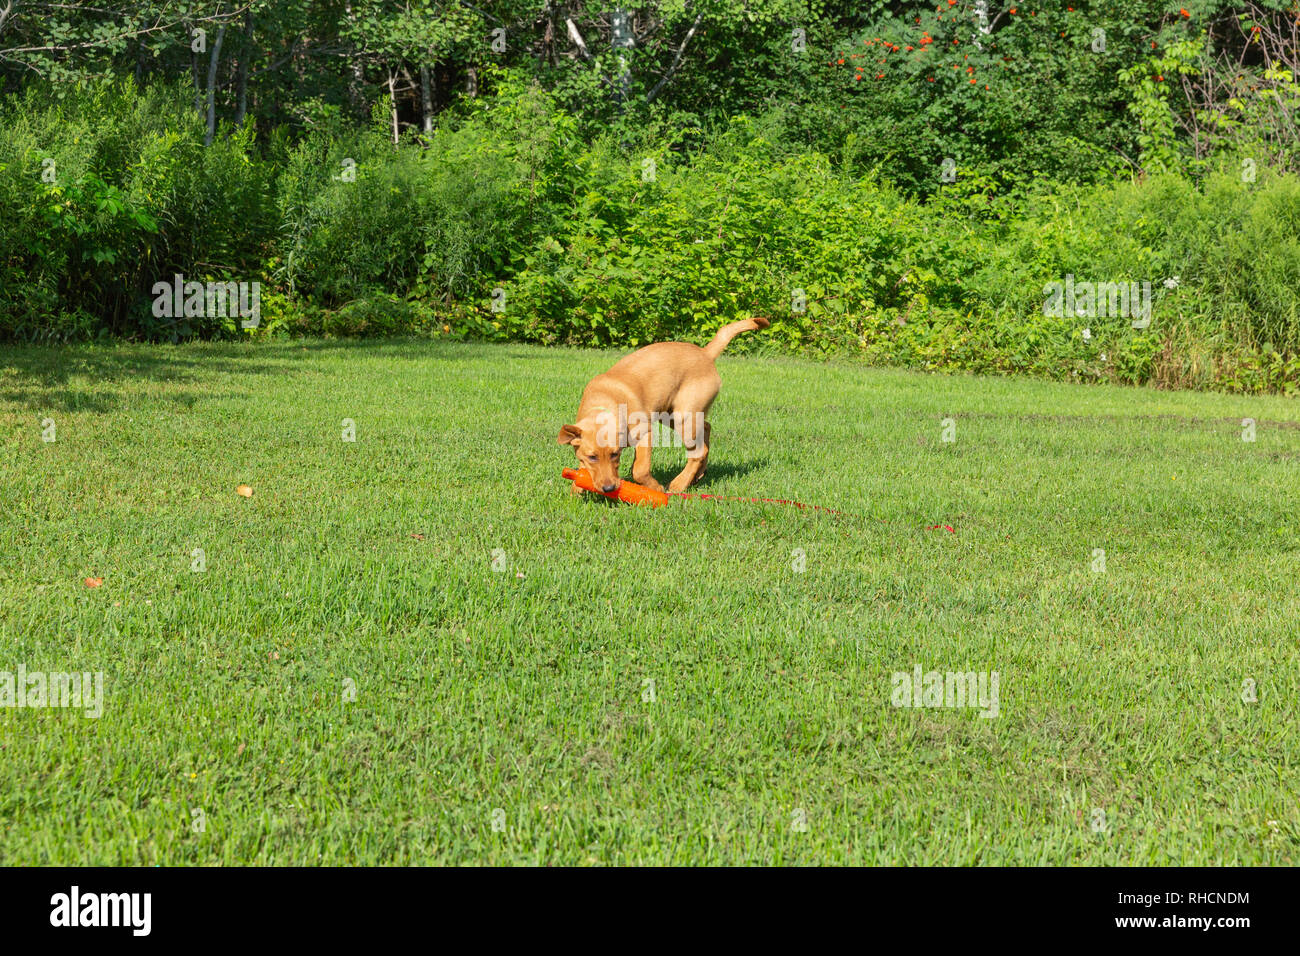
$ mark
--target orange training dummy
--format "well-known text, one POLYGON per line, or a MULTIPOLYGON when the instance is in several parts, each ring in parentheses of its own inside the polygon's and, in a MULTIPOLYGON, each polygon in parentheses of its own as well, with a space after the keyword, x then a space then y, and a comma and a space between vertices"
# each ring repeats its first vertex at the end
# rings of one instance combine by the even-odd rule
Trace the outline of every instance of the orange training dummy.
POLYGON ((668 494, 653 490, 629 481, 622 481, 616 491, 607 493, 595 488, 587 469, 578 470, 566 468, 561 475, 566 479, 572 480, 577 487, 587 491, 591 491, 626 503, 637 504, 647 504, 654 508, 667 504, 668 494))

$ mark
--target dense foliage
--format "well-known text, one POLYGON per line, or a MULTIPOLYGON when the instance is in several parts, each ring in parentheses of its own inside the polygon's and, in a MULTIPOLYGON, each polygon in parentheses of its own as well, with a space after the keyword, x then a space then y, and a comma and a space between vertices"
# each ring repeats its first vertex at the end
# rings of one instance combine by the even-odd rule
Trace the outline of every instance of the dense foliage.
POLYGON ((96 4, 0 2, 0 338, 63 342, 105 335, 167 340, 235 335, 412 333, 630 347, 664 337, 698 338, 733 316, 762 311, 776 324, 748 345, 858 354, 879 362, 1241 390, 1300 388, 1300 7, 1280 1, 1120 4, 834 3, 823 0, 662 0, 610 8, 582 3, 293 2, 96 4), (202 283, 260 283, 262 307, 255 328, 228 314, 159 314, 156 286, 177 276, 202 283), (1145 283, 1153 306, 1149 324, 1104 309, 1049 312, 1047 289, 1062 283, 1145 283))

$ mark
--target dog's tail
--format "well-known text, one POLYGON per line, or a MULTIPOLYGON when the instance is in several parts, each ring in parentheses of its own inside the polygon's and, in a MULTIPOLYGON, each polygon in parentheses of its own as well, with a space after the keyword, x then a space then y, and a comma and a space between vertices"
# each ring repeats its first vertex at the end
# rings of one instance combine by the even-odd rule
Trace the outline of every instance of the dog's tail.
POLYGON ((733 322, 721 327, 711 341, 703 348, 710 359, 716 360, 735 336, 744 332, 762 329, 770 326, 770 321, 762 316, 733 322))

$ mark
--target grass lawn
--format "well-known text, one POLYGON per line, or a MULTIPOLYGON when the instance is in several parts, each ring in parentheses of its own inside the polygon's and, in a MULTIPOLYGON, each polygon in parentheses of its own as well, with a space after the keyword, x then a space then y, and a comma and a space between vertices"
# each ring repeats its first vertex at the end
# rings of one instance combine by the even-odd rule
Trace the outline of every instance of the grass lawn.
MULTIPOLYGON (((104 672, 102 718, 71 709, 0 708, 0 864, 688 863, 1300 864, 1300 585, 1300 404, 1294 401, 937 375, 776 358, 723 356, 709 477, 695 491, 816 502, 844 516, 746 502, 677 502, 657 511, 570 495, 559 473, 574 457, 554 442, 588 378, 614 361, 601 352, 421 342, 7 350, 0 358, 0 670, 104 672), (892 707, 894 672, 998 672, 998 716, 967 707, 892 707), (1244 417, 1257 420, 1254 442, 1242 441, 1244 417)), ((685 459, 681 448, 657 450, 655 474, 665 485, 685 459)))

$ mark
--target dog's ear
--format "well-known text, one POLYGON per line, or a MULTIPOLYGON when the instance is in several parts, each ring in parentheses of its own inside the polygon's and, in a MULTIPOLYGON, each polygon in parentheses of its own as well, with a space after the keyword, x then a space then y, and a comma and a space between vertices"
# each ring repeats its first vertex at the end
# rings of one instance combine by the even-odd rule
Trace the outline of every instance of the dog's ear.
POLYGON ((557 437, 557 443, 561 445, 575 445, 580 441, 582 433, 581 429, 577 425, 571 424, 567 424, 562 426, 557 437))

